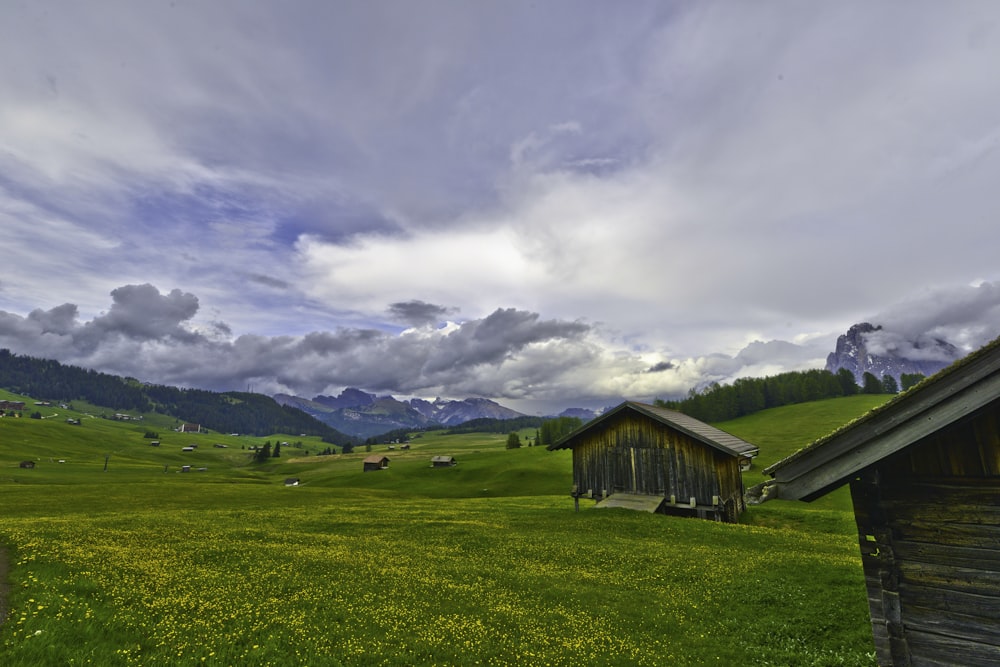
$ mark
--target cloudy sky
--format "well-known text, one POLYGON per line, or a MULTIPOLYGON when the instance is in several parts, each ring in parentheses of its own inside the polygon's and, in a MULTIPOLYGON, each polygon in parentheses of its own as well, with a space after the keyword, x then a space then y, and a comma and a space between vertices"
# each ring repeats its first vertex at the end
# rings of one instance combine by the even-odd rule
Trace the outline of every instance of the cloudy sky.
POLYGON ((1000 334, 1000 85, 1000 2, 616 2, 581 0, 250 2, 33 0, 0 4, 0 300, 0 347, 160 383, 311 396, 352 387, 399 396, 488 397, 527 412, 681 395, 708 382, 822 366, 838 335, 860 320, 881 323, 901 341, 939 335, 968 351, 1000 334))

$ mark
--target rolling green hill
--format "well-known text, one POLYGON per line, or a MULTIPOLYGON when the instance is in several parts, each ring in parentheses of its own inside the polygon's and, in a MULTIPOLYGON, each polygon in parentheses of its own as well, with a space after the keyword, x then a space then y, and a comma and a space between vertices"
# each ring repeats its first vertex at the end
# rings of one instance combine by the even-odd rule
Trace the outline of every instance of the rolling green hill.
POLYGON ((133 378, 116 376, 63 364, 57 361, 12 354, 8 349, 0 349, 0 387, 57 404, 86 402, 104 407, 92 412, 112 415, 118 412, 150 417, 154 415, 169 416, 178 424, 182 421, 192 423, 223 433, 237 432, 264 435, 278 431, 318 435, 327 442, 341 445, 356 440, 294 407, 279 405, 269 396, 246 392, 217 392, 143 383, 133 378))

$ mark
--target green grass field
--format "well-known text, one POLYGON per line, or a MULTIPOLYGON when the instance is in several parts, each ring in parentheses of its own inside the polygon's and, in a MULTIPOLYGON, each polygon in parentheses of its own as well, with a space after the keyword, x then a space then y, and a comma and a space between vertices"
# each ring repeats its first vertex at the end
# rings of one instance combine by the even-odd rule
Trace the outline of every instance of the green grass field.
MULTIPOLYGON (((474 665, 736 665, 871 665, 874 659, 865 592, 851 514, 836 502, 816 506, 778 501, 748 509, 743 524, 731 525, 618 510, 596 510, 586 501, 577 514, 569 497, 571 453, 528 447, 507 451, 505 435, 424 433, 406 450, 373 447, 390 458, 389 469, 362 473, 363 447, 351 455, 315 456, 326 444, 289 434, 260 438, 170 432, 171 423, 114 422, 59 408, 38 408, 47 419, 30 420, 0 418, 0 541, 9 551, 9 613, 0 633, 0 662, 5 665, 474 665), (268 440, 295 443, 266 465, 250 464, 248 447, 268 440), (430 457, 449 454, 460 462, 454 468, 431 469, 430 457), (158 431, 162 445, 152 448, 143 436, 146 430, 158 431), (283 486, 287 477, 299 477, 301 486, 283 486), (28 459, 38 462, 32 471, 17 466, 28 459), (80 427, 65 423, 67 417, 81 417, 80 427)), ((720 426, 761 446, 760 462, 747 476, 747 485, 762 479, 759 469, 872 407, 852 398, 781 408, 720 426)))

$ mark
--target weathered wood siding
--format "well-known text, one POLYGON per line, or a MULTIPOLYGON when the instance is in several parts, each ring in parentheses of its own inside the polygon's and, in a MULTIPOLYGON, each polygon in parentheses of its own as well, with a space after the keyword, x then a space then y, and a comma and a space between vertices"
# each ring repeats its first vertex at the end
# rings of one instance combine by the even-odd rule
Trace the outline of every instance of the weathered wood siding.
POLYGON ((1000 665, 1000 427, 1000 401, 959 424, 943 430, 880 462, 851 483, 877 654, 880 665, 1000 665))
POLYGON ((738 457, 729 455, 642 415, 623 411, 622 414, 581 434, 573 449, 573 478, 579 493, 598 496, 620 492, 661 496, 675 495, 679 503, 688 503, 692 496, 699 505, 712 505, 713 496, 718 496, 727 506, 727 519, 734 520, 743 509, 743 489, 738 457))

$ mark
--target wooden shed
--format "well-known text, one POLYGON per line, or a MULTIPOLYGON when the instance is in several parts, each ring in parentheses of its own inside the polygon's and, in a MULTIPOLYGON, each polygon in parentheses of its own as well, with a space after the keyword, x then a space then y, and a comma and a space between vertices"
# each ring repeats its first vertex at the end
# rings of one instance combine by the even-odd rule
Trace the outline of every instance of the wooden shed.
POLYGON ((773 476, 779 498, 811 501, 842 485, 849 484, 853 502, 877 658, 880 665, 1000 665, 1000 350, 1000 338, 844 427, 766 469, 773 476))
POLYGON ((20 462, 19 467, 23 469, 32 469, 35 467, 35 463, 36 462, 28 460, 30 461, 24 461, 20 462))
POLYGON ((366 457, 363 461, 363 471, 376 471, 388 468, 389 462, 389 458, 385 456, 376 454, 366 457))
POLYGON ((454 457, 445 455, 440 455, 438 456, 433 456, 431 463, 432 467, 449 467, 457 465, 457 461, 454 457))
POLYGON ((682 413, 642 403, 627 401, 589 422, 548 447, 549 450, 571 449, 573 454, 573 496, 577 499, 582 496, 597 499, 600 506, 623 506, 655 512, 693 516, 734 522, 745 508, 741 472, 741 462, 757 454, 758 447, 682 413))

